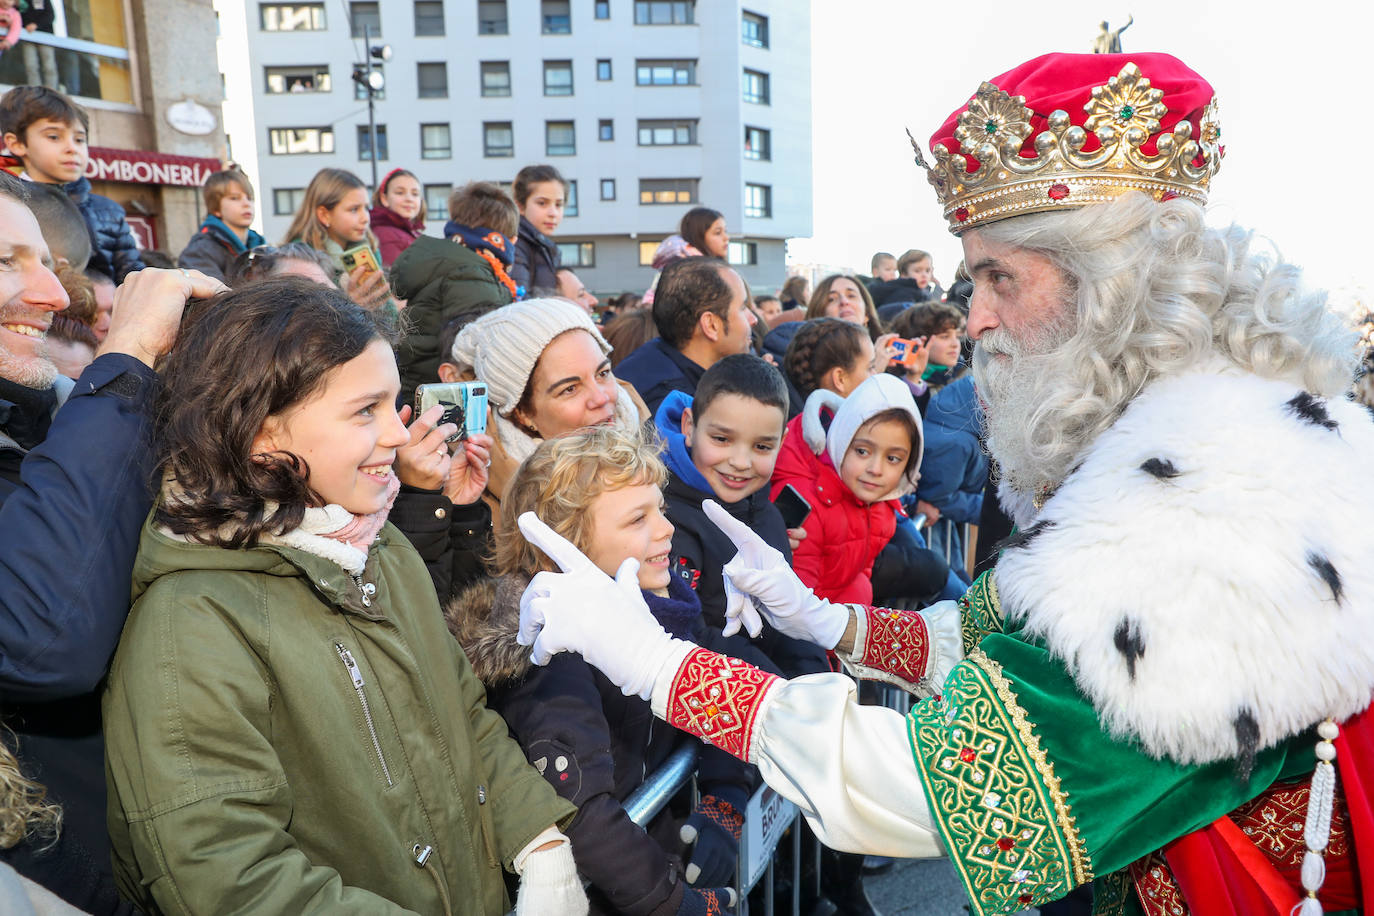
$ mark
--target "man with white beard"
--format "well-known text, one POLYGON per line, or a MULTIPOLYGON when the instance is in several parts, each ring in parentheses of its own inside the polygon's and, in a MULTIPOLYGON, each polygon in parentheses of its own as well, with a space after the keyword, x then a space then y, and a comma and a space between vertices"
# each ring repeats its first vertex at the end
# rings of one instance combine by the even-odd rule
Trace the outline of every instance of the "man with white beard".
POLYGON ((897 683, 926 698, 907 716, 857 704, 853 684, 840 674, 780 681, 740 663, 669 639, 643 609, 631 569, 609 580, 531 515, 520 526, 565 572, 537 575, 524 596, 521 634, 539 663, 558 651, 577 651, 670 723, 757 764, 768 784, 799 805, 829 846, 905 857, 950 855, 976 916, 1036 907, 1094 879, 1095 913, 1316 915, 1326 908, 1374 913, 1374 674, 1374 494, 1362 481, 1374 461, 1374 420, 1346 398, 1357 357, 1354 334, 1299 282, 1297 269, 1254 253, 1246 231, 1206 227, 1202 205, 1223 153, 1212 87, 1167 54, 1047 55, 987 82, 934 134, 929 175, 975 284, 968 325, 992 453, 1004 471, 998 494, 1019 528, 964 600, 915 613, 829 603, 815 597, 754 534, 709 505, 707 510, 741 549, 725 569, 733 616, 753 632, 759 610, 782 632, 832 647, 853 673, 897 683))

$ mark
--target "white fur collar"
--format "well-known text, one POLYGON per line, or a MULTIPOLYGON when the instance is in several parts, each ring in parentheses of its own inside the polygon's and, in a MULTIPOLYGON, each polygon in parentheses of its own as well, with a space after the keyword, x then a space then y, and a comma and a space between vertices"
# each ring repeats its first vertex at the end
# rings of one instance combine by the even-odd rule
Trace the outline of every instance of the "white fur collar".
POLYGON ((1291 383, 1215 368, 1157 381, 1086 452, 1083 461, 1001 557, 995 574, 1005 616, 1045 642, 1066 665, 1110 732, 1135 738, 1151 754, 1188 764, 1236 758, 1244 769, 1254 752, 1301 732, 1327 716, 1346 718, 1370 705, 1374 679, 1374 492, 1365 482, 1374 461, 1374 423, 1364 409, 1348 401, 1316 399, 1291 383))
POLYGON ((335 563, 352 575, 361 575, 366 565, 367 553, 345 542, 321 536, 325 533, 338 531, 353 521, 354 515, 338 504, 330 504, 320 508, 307 508, 300 526, 279 536, 265 532, 259 539, 263 543, 284 545, 299 549, 335 563))

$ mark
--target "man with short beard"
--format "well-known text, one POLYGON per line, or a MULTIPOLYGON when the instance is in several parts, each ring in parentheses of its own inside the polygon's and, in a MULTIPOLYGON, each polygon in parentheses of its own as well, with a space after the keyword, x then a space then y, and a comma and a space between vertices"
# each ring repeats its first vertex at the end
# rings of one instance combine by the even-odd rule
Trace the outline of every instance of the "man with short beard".
POLYGON ((116 297, 117 312, 98 356, 75 381, 59 376, 47 353, 45 336, 52 318, 69 304, 37 223, 25 204, 29 190, 8 175, 0 175, 0 710, 6 730, 3 737, 25 776, 43 786, 47 800, 63 808, 58 837, 32 835, 0 853, 0 861, 88 913, 131 913, 115 892, 105 822, 105 781, 97 685, 103 677, 129 608, 129 582, 140 529, 151 505, 149 451, 150 407, 157 380, 152 363, 171 344, 187 297, 211 295, 223 286, 196 273, 145 270, 131 275, 116 297))
POLYGON ((839 849, 892 855, 951 856, 975 916, 1037 907, 1093 880, 1095 913, 1312 915, 1343 909, 1374 912, 1374 563, 1374 491, 1362 483, 1374 461, 1374 419, 1346 398, 1356 361, 1355 336, 1290 266, 1254 251, 1248 232, 1207 227, 1202 206, 1223 153, 1212 87, 1175 57, 1046 54, 986 83, 934 134, 929 175, 975 284, 968 324, 992 452, 1004 471, 998 494, 1020 528, 964 599, 915 613, 826 603, 802 586, 777 553, 723 512, 707 510, 741 549, 725 569, 733 616, 753 630, 760 610, 779 631, 831 647, 854 673, 899 684, 924 697, 907 716, 856 704, 853 684, 838 674, 782 682, 736 661, 673 641, 654 626, 632 590, 609 580, 531 515, 520 526, 565 572, 536 575, 522 602, 522 635, 539 663, 558 651, 577 651, 672 724, 756 763, 768 784, 801 806, 823 841, 839 849))

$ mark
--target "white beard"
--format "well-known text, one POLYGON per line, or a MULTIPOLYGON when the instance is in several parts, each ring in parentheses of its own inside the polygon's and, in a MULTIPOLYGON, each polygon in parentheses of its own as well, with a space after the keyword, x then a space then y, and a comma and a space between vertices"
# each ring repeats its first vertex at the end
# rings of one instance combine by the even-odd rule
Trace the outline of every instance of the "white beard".
POLYGON ((1072 344, 1073 321, 1065 315, 1038 327, 1027 339, 1018 339, 1003 327, 982 333, 972 356, 976 386, 985 406, 984 425, 988 449, 1001 471, 999 494, 1004 508, 1019 525, 1026 525, 1034 514, 1036 498, 1055 489, 1073 466, 1077 455, 1090 443, 1074 441, 1066 448, 1055 420, 1060 408, 1077 398, 1072 379, 1081 356, 1072 344))

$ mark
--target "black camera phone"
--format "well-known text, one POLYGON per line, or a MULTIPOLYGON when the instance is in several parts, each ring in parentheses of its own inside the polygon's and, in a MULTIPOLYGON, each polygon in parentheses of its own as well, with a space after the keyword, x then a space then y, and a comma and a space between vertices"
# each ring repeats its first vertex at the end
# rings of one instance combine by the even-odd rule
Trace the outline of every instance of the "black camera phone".
POLYGON ((774 504, 779 510, 788 529, 800 528, 810 513, 812 508, 810 504, 791 484, 786 484, 774 500, 774 504))

